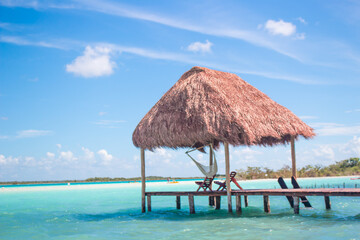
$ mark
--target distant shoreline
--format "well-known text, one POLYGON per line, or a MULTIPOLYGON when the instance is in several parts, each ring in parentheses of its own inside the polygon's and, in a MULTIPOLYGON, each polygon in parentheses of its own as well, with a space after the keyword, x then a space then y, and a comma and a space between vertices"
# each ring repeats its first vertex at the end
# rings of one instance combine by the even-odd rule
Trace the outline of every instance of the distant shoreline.
MULTIPOLYGON (((119 180, 109 181, 103 181, 99 180, 99 181, 76 180, 70 180, 48 181, 24 181, 0 182, 0 185, 5 186, 9 186, 20 185, 24 186, 29 185, 38 185, 57 184, 61 185, 72 184, 100 183, 134 183, 141 182, 141 178, 132 178, 130 179, 119 180)), ((343 178, 347 177, 352 178, 356 178, 360 177, 359 175, 345 175, 343 176, 331 176, 309 177, 298 177, 298 179, 305 179, 326 178, 343 178)), ((195 180, 201 179, 201 180, 205 177, 169 177, 170 180, 189 180, 187 181, 195 180)), ((277 180, 277 178, 261 178, 259 179, 239 179, 239 181, 260 181, 273 180, 277 180)), ((168 178, 147 178, 146 181, 149 182, 166 182, 168 178)), ((221 175, 216 179, 225 179, 225 176, 221 175)), ((284 179, 290 179, 285 177, 284 179)))

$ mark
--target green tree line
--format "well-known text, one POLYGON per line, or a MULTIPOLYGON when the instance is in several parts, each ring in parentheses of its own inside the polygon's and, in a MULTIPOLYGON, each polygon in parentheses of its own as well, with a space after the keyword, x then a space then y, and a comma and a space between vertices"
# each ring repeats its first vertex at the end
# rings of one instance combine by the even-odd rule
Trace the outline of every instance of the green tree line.
MULTIPOLYGON (((343 160, 335 163, 328 166, 314 165, 316 166, 307 165, 297 170, 297 177, 314 177, 337 176, 343 176, 360 175, 360 158, 351 158, 349 159, 343 160)), ((276 171, 268 168, 254 167, 249 167, 245 170, 241 169, 237 170, 237 176, 241 179, 255 179, 274 178, 283 177, 288 178, 292 176, 291 166, 285 165, 280 169, 276 171)))

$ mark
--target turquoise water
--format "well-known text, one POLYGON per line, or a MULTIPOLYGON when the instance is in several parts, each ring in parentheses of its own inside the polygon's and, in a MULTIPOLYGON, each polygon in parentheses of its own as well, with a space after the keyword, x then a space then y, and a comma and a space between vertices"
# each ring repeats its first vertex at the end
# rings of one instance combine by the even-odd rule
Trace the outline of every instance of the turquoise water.
MULTIPOLYGON (((204 197, 195 197, 195 204, 196 214, 190 216, 186 197, 181 197, 181 210, 175 210, 175 197, 152 197, 152 212, 144 214, 140 213, 140 186, 133 184, 122 184, 109 186, 103 183, 95 188, 71 188, 53 186, 49 190, 41 187, 21 188, 10 191, 0 190, 0 239, 213 239, 217 238, 228 239, 360 239, 360 198, 350 197, 331 197, 332 210, 325 210, 323 197, 308 197, 314 209, 301 209, 300 214, 295 216, 285 197, 270 197, 271 213, 266 215, 263 211, 262 197, 254 196, 249 196, 249 207, 243 209, 243 214, 228 214, 226 208, 226 197, 222 198, 221 210, 215 210, 207 205, 208 199, 204 197)), ((355 182, 360 186, 360 181, 347 178, 299 179, 301 187, 327 185, 342 186, 345 181, 346 187, 354 187, 355 182)), ((151 184, 147 187, 147 191, 187 191, 194 190, 196 186, 188 184, 151 184)), ((275 180, 253 181, 240 182, 244 188, 272 188, 277 185, 276 179, 275 180)))

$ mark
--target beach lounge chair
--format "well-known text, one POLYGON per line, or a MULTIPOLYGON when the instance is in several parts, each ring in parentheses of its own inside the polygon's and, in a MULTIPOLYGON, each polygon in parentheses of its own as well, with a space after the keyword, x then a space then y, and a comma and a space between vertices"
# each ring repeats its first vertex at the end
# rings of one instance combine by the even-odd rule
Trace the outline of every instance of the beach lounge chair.
POLYGON ((206 178, 202 181, 196 181, 195 183, 200 186, 199 187, 197 190, 198 192, 200 189, 204 189, 202 190, 207 191, 208 188, 211 192, 212 190, 212 186, 211 188, 212 182, 215 176, 211 177, 213 178, 204 177, 206 178))
MULTIPOLYGON (((235 180, 236 172, 234 171, 233 170, 230 174, 230 183, 233 182, 239 189, 243 190, 243 189, 238 183, 236 179, 235 180)), ((214 181, 214 183, 219 185, 219 189, 218 187, 217 191, 221 191, 226 190, 226 181, 222 182, 218 181, 214 181)))

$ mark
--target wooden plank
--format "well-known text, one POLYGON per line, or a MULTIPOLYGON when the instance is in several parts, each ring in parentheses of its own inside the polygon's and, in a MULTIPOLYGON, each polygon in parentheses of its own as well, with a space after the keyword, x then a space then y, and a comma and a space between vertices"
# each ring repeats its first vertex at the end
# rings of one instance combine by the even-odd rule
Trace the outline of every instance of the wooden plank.
POLYGON ((294 136, 291 136, 291 150, 292 166, 292 176, 296 178, 297 177, 296 162, 295 147, 295 140, 294 136))
POLYGON ((141 192, 142 204, 142 212, 144 213, 146 211, 145 206, 146 205, 145 200, 145 192, 146 188, 145 177, 145 151, 142 147, 141 149, 141 184, 142 182, 141 186, 142 194, 141 192))
POLYGON ((325 195, 324 198, 325 202, 325 206, 327 210, 331 209, 331 204, 330 197, 325 195))
POLYGON ((236 212, 240 214, 242 213, 241 202, 241 195, 237 195, 236 198, 236 212))
POLYGON ((248 207, 248 196, 246 195, 244 195, 244 199, 245 207, 248 207))
POLYGON ((176 196, 176 207, 177 209, 181 209, 181 203, 180 196, 176 196))
POLYGON ((148 195, 147 198, 148 213, 149 212, 151 212, 151 195, 148 195))
POLYGON ((218 209, 216 210, 220 209, 221 203, 221 196, 216 196, 215 199, 215 209, 218 209))
POLYGON ((190 214, 194 214, 195 212, 194 197, 194 195, 188 195, 189 202, 189 206, 190 214))
MULTIPOLYGON (((238 195, 244 195, 245 200, 247 195, 258 195, 281 196, 305 196, 303 195, 312 196, 343 196, 356 197, 360 197, 360 188, 345 188, 347 189, 339 188, 329 188, 307 189, 303 189, 256 189, 236 190, 232 190, 231 194, 235 196, 238 195)), ((176 192, 175 190, 170 192, 147 192, 144 194, 155 196, 187 196, 191 194, 195 196, 227 196, 227 192, 223 191, 204 192, 188 191, 176 192)))
MULTIPOLYGON (((306 196, 301 196, 300 195, 301 201, 304 205, 305 207, 312 208, 312 206, 306 196)), ((291 182, 295 190, 296 189, 300 189, 300 187, 295 177, 293 175, 291 178, 291 182)))
POLYGON ((229 154, 229 144, 226 142, 224 142, 225 154, 225 166, 226 182, 227 192, 228 208, 228 212, 232 212, 232 203, 231 194, 230 177, 229 175, 230 171, 229 154))
POLYGON ((300 197, 296 196, 294 198, 294 212, 295 214, 299 214, 299 198, 300 197))
MULTIPOLYGON (((278 180, 278 182, 281 188, 284 189, 288 189, 288 188, 283 178, 281 177, 279 177, 278 180)), ((286 196, 287 199, 291 207, 293 208, 293 200, 292 196, 286 196)))
POLYGON ((264 195, 263 198, 264 206, 264 210, 266 213, 270 213, 270 202, 269 197, 268 195, 264 195))

